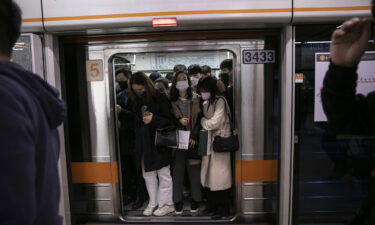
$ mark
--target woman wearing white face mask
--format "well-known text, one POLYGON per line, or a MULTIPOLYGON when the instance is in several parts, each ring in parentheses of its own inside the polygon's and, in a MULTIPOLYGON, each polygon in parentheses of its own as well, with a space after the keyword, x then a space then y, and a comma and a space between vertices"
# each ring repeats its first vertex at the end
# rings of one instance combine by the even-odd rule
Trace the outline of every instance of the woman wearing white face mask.
POLYGON ((197 153, 197 144, 200 128, 201 130, 200 121, 201 117, 200 100, 198 96, 192 92, 191 82, 186 74, 182 71, 175 73, 170 93, 170 98, 172 106, 172 111, 175 118, 175 123, 179 128, 181 130, 190 131, 190 142, 187 150, 180 149, 176 149, 173 154, 173 199, 175 206, 175 214, 182 214, 183 208, 183 188, 185 172, 186 170, 189 177, 192 199, 190 205, 190 211, 193 213, 198 212, 198 208, 199 204, 202 200, 201 184, 200 180, 201 162, 201 158, 197 153))
POLYGON ((202 157, 201 178, 202 185, 206 190, 208 200, 206 209, 203 213, 207 215, 211 215, 213 219, 220 219, 227 218, 230 214, 230 189, 232 184, 230 152, 214 152, 212 148, 212 143, 215 137, 215 136, 228 137, 231 135, 230 120, 225 108, 229 108, 224 98, 216 96, 218 92, 217 81, 213 77, 207 76, 200 80, 197 87, 203 100, 203 117, 201 120, 202 129, 210 131, 211 137, 211 144, 208 144, 207 155, 202 157))

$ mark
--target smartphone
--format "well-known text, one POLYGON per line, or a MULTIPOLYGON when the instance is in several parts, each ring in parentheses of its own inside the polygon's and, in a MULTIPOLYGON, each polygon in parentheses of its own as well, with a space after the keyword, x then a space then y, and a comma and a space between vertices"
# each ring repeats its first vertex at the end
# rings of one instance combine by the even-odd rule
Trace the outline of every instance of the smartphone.
POLYGON ((141 108, 142 115, 144 116, 148 114, 149 113, 148 108, 146 105, 143 105, 141 108))

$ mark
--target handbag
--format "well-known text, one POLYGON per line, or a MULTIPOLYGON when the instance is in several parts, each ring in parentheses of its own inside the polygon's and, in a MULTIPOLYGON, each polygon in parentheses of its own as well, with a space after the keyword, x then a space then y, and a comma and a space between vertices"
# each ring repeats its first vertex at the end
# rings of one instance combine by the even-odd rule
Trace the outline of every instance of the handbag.
POLYGON ((178 130, 177 128, 173 126, 170 126, 168 127, 156 130, 155 139, 155 146, 158 147, 166 147, 177 148, 178 146, 179 139, 178 134, 178 130))
POLYGON ((237 133, 233 128, 234 128, 234 123, 232 119, 231 115, 227 101, 223 98, 225 102, 225 110, 229 120, 230 120, 230 125, 231 135, 228 137, 215 136, 213 143, 213 151, 216 152, 234 152, 239 150, 239 139, 237 133))

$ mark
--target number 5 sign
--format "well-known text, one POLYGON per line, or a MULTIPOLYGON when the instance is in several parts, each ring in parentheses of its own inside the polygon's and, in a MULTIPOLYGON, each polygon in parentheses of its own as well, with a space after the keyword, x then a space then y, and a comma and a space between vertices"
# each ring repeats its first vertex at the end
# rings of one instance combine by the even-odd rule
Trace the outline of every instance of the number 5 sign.
POLYGON ((86 69, 87 77, 87 81, 104 81, 103 68, 103 61, 101 60, 87 60, 86 63, 86 69))

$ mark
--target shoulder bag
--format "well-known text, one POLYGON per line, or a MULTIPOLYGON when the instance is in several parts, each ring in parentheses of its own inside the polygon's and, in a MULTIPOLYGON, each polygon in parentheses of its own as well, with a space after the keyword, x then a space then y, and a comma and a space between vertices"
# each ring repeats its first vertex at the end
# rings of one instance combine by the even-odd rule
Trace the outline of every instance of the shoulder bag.
POLYGON ((213 143, 213 151, 216 152, 234 152, 238 150, 239 148, 239 139, 237 134, 235 130, 234 129, 234 123, 230 112, 229 107, 225 98, 221 98, 224 100, 225 104, 225 111, 227 116, 230 121, 230 125, 231 135, 228 137, 215 136, 213 143))

